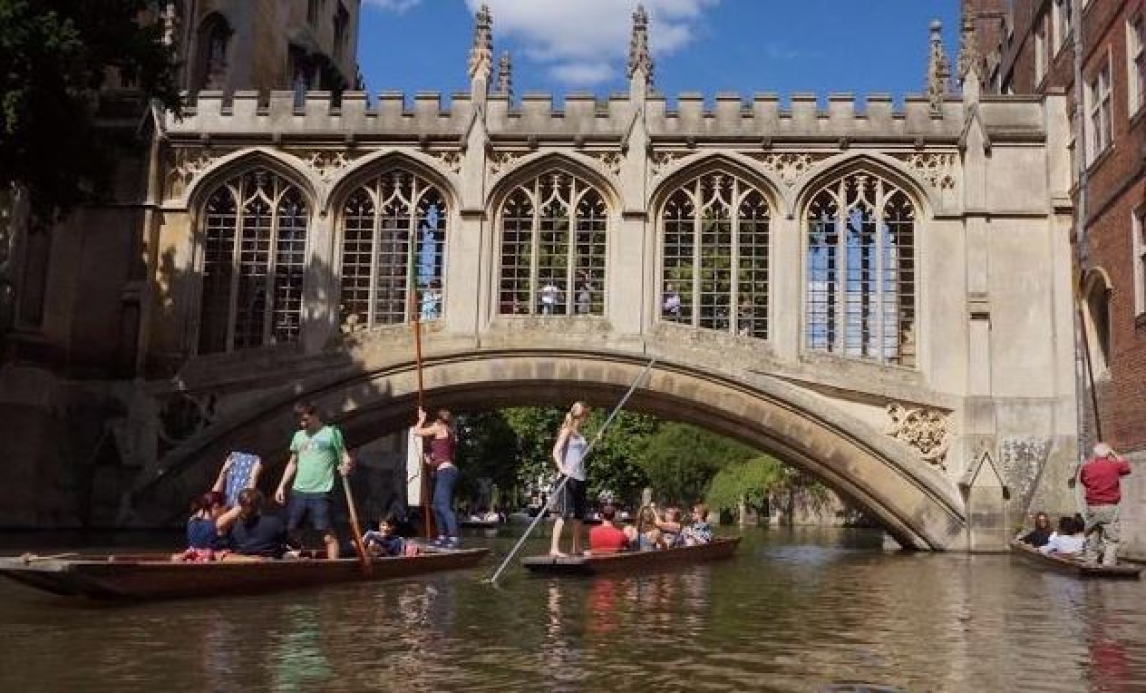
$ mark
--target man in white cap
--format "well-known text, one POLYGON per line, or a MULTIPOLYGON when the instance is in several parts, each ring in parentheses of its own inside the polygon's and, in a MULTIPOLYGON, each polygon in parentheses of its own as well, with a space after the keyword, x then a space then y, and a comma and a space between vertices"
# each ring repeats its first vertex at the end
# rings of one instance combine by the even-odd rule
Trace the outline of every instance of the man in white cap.
POLYGON ((1120 535, 1119 505, 1121 498, 1120 479, 1131 472, 1130 464, 1114 452, 1110 445, 1100 442, 1093 447, 1093 456, 1081 469, 1079 479, 1085 489, 1086 512, 1085 517, 1086 544, 1084 551, 1085 560, 1090 563, 1097 562, 1100 540, 1103 547, 1102 564, 1115 565, 1117 561, 1117 553, 1120 535))

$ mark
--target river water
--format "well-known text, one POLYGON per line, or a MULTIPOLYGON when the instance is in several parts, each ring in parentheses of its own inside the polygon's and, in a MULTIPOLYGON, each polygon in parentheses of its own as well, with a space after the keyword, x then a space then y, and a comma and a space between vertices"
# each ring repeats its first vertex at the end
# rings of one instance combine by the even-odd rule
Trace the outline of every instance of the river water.
MULTIPOLYGON (((637 577, 552 579, 527 575, 515 566, 505 572, 496 589, 485 583, 522 528, 511 528, 495 538, 468 536, 469 545, 490 544, 496 553, 476 570, 387 583, 341 586, 273 595, 120 606, 76 605, 8 583, 0 584, 0 691, 468 691, 607 691, 638 686, 647 691, 814 691, 837 690, 972 691, 1146 691, 1146 583, 1085 581, 1043 571, 1005 555, 909 554, 881 551, 881 535, 872 531, 749 529, 734 560, 637 577)), ((541 537, 527 544, 527 553, 545 547, 541 537)))

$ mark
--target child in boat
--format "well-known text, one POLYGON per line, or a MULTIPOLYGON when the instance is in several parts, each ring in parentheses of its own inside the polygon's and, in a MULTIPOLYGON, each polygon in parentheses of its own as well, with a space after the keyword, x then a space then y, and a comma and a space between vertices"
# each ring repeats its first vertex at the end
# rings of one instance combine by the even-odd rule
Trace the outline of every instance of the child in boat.
POLYGON ((1081 555, 1085 544, 1084 525, 1071 517, 1062 517, 1059 522, 1058 531, 1053 534, 1045 545, 1039 548, 1040 553, 1065 557, 1075 557, 1081 555))
POLYGON ((378 531, 367 531, 362 538, 362 543, 370 554, 376 556, 401 556, 406 555, 406 541, 397 533, 398 521, 393 515, 389 515, 380 522, 378 531))
POLYGON ((707 506, 701 502, 692 507, 692 523, 682 531, 683 542, 687 546, 697 546, 711 543, 713 536, 713 529, 707 520, 708 514, 707 506))
POLYGON ((222 492, 210 491, 195 499, 191 506, 191 515, 186 526, 187 548, 184 552, 172 556, 173 560, 188 562, 208 562, 216 559, 217 553, 225 549, 225 532, 220 532, 218 522, 227 510, 225 497, 222 492))

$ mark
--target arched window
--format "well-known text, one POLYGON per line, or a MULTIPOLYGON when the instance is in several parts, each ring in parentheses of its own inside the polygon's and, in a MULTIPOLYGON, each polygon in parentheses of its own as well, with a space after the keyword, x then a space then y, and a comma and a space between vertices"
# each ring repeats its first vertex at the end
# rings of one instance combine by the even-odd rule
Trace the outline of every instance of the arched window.
POLYGON ((905 193, 881 178, 867 173, 854 173, 827 186, 812 199, 807 214, 805 343, 807 348, 903 366, 915 366, 916 355, 915 316, 916 265, 914 253, 915 209, 905 193))
POLYGON ((764 195, 756 188, 734 176, 723 173, 709 173, 693 179, 670 194, 663 211, 662 282, 661 313, 663 320, 759 338, 768 338, 769 264, 769 238, 770 208, 764 195))
POLYGON ((303 283, 306 260, 306 237, 309 218, 307 204, 300 190, 269 170, 258 168, 231 180, 214 191, 207 200, 203 214, 204 252, 198 353, 205 354, 298 340, 300 330, 303 283))
POLYGON ((199 27, 196 50, 196 73, 194 85, 195 89, 212 90, 226 89, 229 51, 232 30, 226 19, 217 12, 207 17, 199 27))
POLYGON ((1085 283, 1085 326, 1088 350, 1087 355, 1090 360, 1090 372, 1092 376, 1106 375, 1110 361, 1110 326, 1109 307, 1110 289, 1102 272, 1090 272, 1085 283))
POLYGON ((554 171, 539 176, 513 190, 501 208, 501 247, 499 291, 499 313, 504 314, 581 315, 603 315, 606 253, 607 207, 601 194, 584 182, 568 174, 554 171))
POLYGON ((440 317, 447 217, 444 199, 439 190, 418 176, 401 169, 391 169, 367 182, 349 195, 344 206, 340 275, 341 279, 340 320, 344 333, 380 325, 402 324, 412 319, 415 310, 423 321, 440 317))

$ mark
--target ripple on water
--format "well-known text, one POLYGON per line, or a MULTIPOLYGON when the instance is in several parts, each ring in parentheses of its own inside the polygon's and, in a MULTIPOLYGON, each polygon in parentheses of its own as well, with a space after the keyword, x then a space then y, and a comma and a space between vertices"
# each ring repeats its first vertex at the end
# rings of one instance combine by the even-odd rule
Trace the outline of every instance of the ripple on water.
MULTIPOLYGON (((480 582, 497 558, 481 572, 457 573, 401 582, 351 586, 262 597, 148 605, 123 609, 71 609, 8 585, 0 587, 0 690, 88 691, 158 689, 165 693, 208 690, 337 691, 574 691, 642 686, 660 690, 867 691, 1146 691, 1146 590, 1141 583, 1082 582, 997 556, 883 553, 877 534, 760 531, 747 533, 737 559, 653 575, 566 581, 534 578, 511 569, 497 591, 480 582)), ((504 553, 513 537, 495 540, 504 553)))

